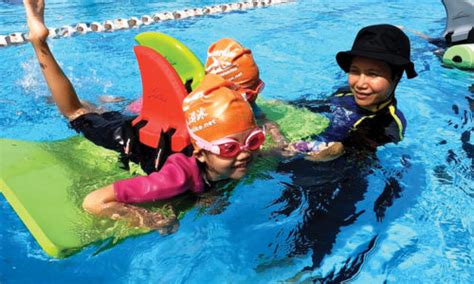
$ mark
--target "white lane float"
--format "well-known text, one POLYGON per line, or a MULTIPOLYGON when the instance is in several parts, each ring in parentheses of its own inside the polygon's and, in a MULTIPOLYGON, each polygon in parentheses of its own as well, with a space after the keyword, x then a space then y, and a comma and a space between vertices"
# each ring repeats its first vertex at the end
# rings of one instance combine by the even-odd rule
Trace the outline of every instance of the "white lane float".
MULTIPOLYGON (((112 32, 120 30, 124 30, 158 23, 169 20, 177 20, 221 13, 227 13, 238 10, 242 10, 253 9, 259 7, 265 7, 270 5, 294 2, 294 0, 261 0, 259 1, 247 1, 208 6, 200 8, 191 8, 179 10, 172 12, 168 11, 155 13, 151 15, 144 15, 140 17, 121 18, 110 20, 106 20, 102 22, 94 21, 89 24, 85 23, 79 23, 72 25, 65 25, 59 28, 49 28, 49 38, 53 39, 73 36, 85 34, 92 32, 112 32)), ((0 47, 22 44, 28 41, 27 35, 20 32, 16 32, 8 35, 0 35, 0 47)))

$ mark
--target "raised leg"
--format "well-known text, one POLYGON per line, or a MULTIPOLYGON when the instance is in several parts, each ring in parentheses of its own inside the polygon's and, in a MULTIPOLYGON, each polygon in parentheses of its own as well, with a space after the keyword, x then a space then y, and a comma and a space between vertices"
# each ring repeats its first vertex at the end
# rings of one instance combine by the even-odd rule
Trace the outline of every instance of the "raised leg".
POLYGON ((48 36, 49 32, 44 23, 44 13, 45 5, 44 0, 23 0, 25 8, 27 22, 29 30, 29 37, 34 49, 44 77, 47 83, 53 98, 61 113, 70 120, 72 120, 81 115, 89 112, 81 103, 71 83, 64 73, 52 54, 46 41, 48 36))

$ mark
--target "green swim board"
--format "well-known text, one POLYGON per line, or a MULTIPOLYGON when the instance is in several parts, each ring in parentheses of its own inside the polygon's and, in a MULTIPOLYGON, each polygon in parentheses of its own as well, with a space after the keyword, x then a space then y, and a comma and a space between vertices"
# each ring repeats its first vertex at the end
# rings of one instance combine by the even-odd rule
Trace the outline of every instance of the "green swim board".
MULTIPOLYGON (((95 217, 83 211, 81 204, 84 198, 89 192, 118 180, 130 177, 134 174, 119 167, 117 153, 97 146, 82 137, 74 137, 66 140, 50 142, 30 142, 5 139, 0 139, 0 191, 22 220, 42 248, 48 255, 58 258, 68 256, 89 244, 97 242, 111 238, 116 241, 132 235, 145 233, 149 231, 142 228, 131 228, 124 223, 95 217)), ((136 172, 142 171, 136 167, 136 172)))
POLYGON ((307 109, 291 105, 281 101, 273 100, 268 100, 258 97, 256 103, 265 115, 266 119, 277 123, 282 133, 287 139, 290 142, 295 142, 301 140, 306 140, 313 136, 320 134, 329 126, 329 120, 321 114, 314 113, 307 109))

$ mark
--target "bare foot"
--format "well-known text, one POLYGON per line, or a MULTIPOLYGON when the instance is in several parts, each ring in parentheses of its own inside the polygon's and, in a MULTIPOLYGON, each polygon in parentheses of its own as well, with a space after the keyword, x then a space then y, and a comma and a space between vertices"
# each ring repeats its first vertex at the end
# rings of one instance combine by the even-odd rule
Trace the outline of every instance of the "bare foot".
POLYGON ((34 43, 46 41, 47 35, 48 37, 49 32, 47 28, 44 23, 44 9, 45 7, 44 0, 24 0, 23 2, 25 7, 27 22, 29 29, 29 37, 30 41, 34 43))

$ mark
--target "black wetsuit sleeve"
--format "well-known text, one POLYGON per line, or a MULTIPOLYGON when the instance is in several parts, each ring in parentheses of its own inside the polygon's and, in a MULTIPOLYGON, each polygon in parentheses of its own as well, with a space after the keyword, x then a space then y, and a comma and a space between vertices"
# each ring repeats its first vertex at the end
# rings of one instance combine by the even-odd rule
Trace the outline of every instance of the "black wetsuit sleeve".
POLYGON ((389 143, 391 142, 396 143, 400 142, 403 138, 401 132, 401 130, 398 124, 394 121, 392 121, 385 129, 385 134, 389 140, 390 141, 385 143, 389 143))
POLYGON ((342 143, 346 149, 375 151, 377 147, 390 143, 397 143, 402 140, 401 131, 399 125, 387 114, 365 119, 357 128, 351 130, 346 138, 342 142, 342 143))

